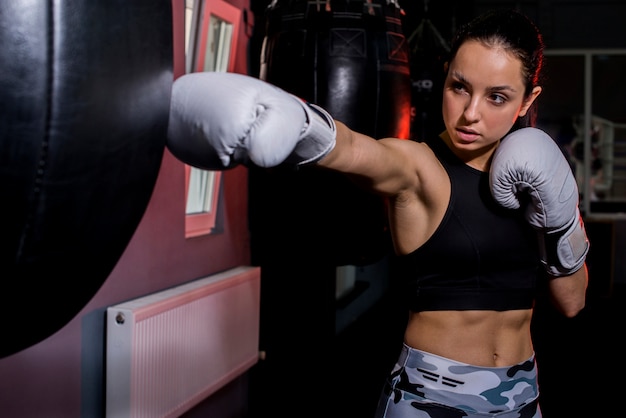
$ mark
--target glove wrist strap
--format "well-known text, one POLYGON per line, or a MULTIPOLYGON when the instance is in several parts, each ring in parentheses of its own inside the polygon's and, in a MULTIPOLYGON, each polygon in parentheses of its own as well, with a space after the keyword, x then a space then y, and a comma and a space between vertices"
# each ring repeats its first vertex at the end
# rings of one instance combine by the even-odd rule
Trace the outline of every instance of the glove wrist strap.
POLYGON ((319 106, 305 102, 294 96, 301 105, 306 114, 307 122, 300 137, 301 139, 291 155, 288 157, 287 161, 299 165, 314 163, 320 160, 324 157, 334 148, 336 141, 336 126, 334 120, 330 114, 319 106))
POLYGON ((583 266, 589 249, 589 242, 587 238, 583 221, 577 208, 576 214, 568 224, 557 230, 539 232, 539 243, 542 262, 548 274, 555 277, 565 276, 574 273, 583 266))

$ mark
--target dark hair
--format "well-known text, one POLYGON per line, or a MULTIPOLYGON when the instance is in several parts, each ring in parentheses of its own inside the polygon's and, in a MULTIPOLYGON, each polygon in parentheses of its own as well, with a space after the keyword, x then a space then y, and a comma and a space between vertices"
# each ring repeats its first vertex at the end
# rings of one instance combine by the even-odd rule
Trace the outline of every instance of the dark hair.
MULTIPOLYGON (((486 12, 460 27, 452 40, 449 61, 453 60, 462 44, 469 40, 476 40, 488 46, 500 46, 516 56, 522 64, 523 76, 525 80, 525 99, 529 96, 535 86, 540 85, 544 57, 543 53, 544 47, 543 38, 537 27, 528 17, 517 11, 509 9, 499 9, 486 12)), ((513 129, 534 125, 536 121, 537 107, 537 101, 535 101, 524 117, 520 117, 514 124, 513 129)))

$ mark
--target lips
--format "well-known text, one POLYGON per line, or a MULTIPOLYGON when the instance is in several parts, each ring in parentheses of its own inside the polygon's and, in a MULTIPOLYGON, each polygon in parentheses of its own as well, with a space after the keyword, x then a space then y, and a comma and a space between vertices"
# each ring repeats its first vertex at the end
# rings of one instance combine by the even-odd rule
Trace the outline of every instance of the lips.
POLYGON ((457 135, 459 139, 460 140, 464 142, 473 142, 477 140, 480 136, 479 134, 474 131, 466 129, 462 129, 458 128, 456 130, 457 135))

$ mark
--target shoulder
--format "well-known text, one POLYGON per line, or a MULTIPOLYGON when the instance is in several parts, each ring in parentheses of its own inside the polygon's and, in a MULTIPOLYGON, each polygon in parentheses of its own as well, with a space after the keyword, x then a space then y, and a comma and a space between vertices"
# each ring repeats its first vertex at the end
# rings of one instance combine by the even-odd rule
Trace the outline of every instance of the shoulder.
POLYGON ((449 177, 445 168, 438 154, 437 147, 432 144, 439 140, 436 138, 431 141, 424 141, 389 139, 383 139, 386 146, 393 149, 393 154, 397 157, 393 160, 398 165, 398 169, 405 173, 402 177, 412 179, 409 186, 402 190, 401 194, 414 196, 423 201, 428 200, 443 193, 444 197, 449 187, 449 177))
POLYGON ((388 138, 384 138, 379 140, 380 143, 393 150, 394 154, 405 160, 418 161, 421 163, 427 163, 429 162, 436 163, 439 159, 433 149, 432 145, 427 142, 413 140, 409 139, 388 138))

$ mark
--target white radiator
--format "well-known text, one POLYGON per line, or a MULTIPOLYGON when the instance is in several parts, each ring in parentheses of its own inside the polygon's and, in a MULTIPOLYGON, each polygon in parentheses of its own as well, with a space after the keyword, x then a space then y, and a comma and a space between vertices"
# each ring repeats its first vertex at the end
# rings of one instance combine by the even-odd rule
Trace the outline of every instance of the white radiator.
POLYGON ((107 311, 106 394, 106 417, 111 418, 139 418, 178 417, 258 362, 260 291, 260 267, 242 266, 150 295, 109 307, 107 311))

